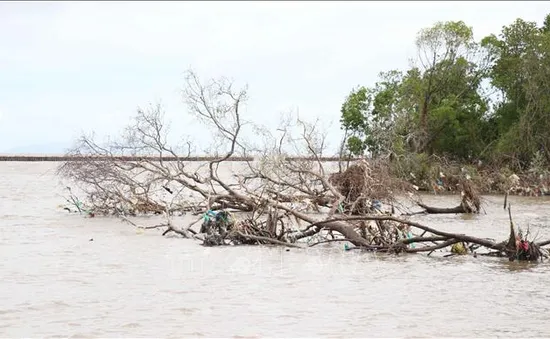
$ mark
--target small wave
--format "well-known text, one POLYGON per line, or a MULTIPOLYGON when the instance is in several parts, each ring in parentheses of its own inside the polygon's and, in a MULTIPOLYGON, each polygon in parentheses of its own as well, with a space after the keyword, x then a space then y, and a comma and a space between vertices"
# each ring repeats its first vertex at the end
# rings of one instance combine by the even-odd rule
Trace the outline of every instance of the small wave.
POLYGON ((196 308, 189 308, 181 307, 179 308, 174 308, 173 311, 175 311, 183 313, 187 315, 189 315, 194 313, 199 310, 196 308))
POLYGON ((141 327, 141 324, 133 322, 129 323, 127 323, 121 326, 124 328, 134 328, 141 327))
POLYGON ((4 315, 16 313, 20 312, 19 310, 13 309, 0 309, 0 315, 4 315))

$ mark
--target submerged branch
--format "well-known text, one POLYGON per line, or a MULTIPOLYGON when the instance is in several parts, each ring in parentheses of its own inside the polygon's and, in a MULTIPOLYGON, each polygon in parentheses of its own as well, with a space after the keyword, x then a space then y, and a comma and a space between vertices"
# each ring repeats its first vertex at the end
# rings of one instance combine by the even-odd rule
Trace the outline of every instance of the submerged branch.
MULTIPOLYGON (((140 229, 164 228, 163 236, 173 232, 185 238, 201 240, 204 246, 243 245, 275 245, 304 249, 297 241, 308 238, 309 243, 325 232, 334 239, 318 241, 310 245, 346 241, 363 250, 390 253, 409 253, 432 252, 460 242, 487 248, 521 260, 541 257, 539 246, 550 245, 550 240, 536 243, 518 239, 512 225, 510 240, 499 243, 471 236, 446 232, 395 216, 396 197, 399 193, 413 197, 416 191, 413 186, 390 174, 391 161, 387 159, 370 160, 348 159, 348 166, 332 173, 321 156, 325 150, 325 134, 317 126, 298 119, 295 126, 289 121, 282 121, 276 136, 258 127, 256 134, 265 139, 265 146, 249 145, 240 135, 247 124, 240 115, 247 98, 246 88, 236 90, 228 79, 212 79, 203 83, 193 72, 189 72, 183 96, 193 117, 203 121, 212 131, 214 157, 196 169, 174 148, 168 145, 167 126, 163 119, 163 111, 159 106, 140 111, 118 140, 103 145, 84 135, 67 155, 67 160, 58 169, 58 175, 77 184, 86 197, 82 202, 71 194, 67 202, 90 216, 116 216, 140 229), (154 226, 139 226, 126 216, 163 215, 166 221, 154 226), (235 156, 244 156, 246 166, 242 171, 231 168, 229 177, 222 176, 221 169, 235 156), (170 217, 189 213, 201 217, 182 229, 174 227, 170 217), (288 150, 308 156, 291 158, 288 150), (254 160, 247 159, 251 149, 256 151, 254 160), (191 228, 202 220, 200 231, 191 228), (414 229, 423 231, 420 237, 412 233, 414 229)), ((461 181, 461 201, 459 206, 451 208, 437 208, 418 203, 428 213, 480 213, 481 201, 472 181, 461 181)), ((191 155, 191 142, 185 142, 183 148, 191 155)))

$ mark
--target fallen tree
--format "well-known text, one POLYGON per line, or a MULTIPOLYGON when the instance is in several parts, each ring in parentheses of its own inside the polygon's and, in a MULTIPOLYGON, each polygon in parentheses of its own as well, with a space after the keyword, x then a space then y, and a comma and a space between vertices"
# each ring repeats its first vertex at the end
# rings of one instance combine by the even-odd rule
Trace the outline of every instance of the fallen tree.
POLYGON ((425 213, 432 214, 460 214, 458 213, 476 214, 480 213, 481 207, 481 200, 478 193, 476 189, 470 180, 464 179, 460 181, 459 185, 461 189, 461 201, 459 205, 455 207, 449 208, 444 208, 434 207, 428 206, 420 202, 416 203, 422 208, 423 208, 425 213))
MULTIPOLYGON (((360 160, 337 172, 334 163, 322 162, 321 156, 325 148, 325 141, 317 126, 298 119, 293 123, 290 119, 282 120, 278 136, 256 125, 256 135, 264 135, 264 144, 261 148, 243 139, 241 131, 246 122, 241 118, 241 110, 247 99, 246 90, 234 90, 232 83, 224 79, 202 82, 193 72, 189 72, 184 97, 192 114, 213 129, 217 149, 224 152, 204 164, 186 162, 181 149, 172 148, 167 141, 167 131, 162 110, 159 106, 138 111, 134 121, 119 139, 104 145, 87 136, 81 137, 67 156, 76 159, 62 163, 57 173, 78 187, 84 197, 82 203, 71 190, 71 204, 91 216, 117 216, 138 228, 165 228, 163 235, 175 233, 182 237, 196 239, 206 246, 268 244, 301 248, 327 242, 346 241, 363 250, 391 253, 409 253, 430 252, 452 246, 455 252, 470 253, 481 247, 511 257, 511 245, 459 234, 443 232, 398 216, 403 208, 395 197, 398 193, 414 196, 414 188, 390 176, 384 162, 360 160), (159 213, 167 220, 155 226, 140 226, 129 217, 159 213), (173 216, 187 214, 199 216, 195 222, 185 227, 174 227, 173 216), (227 162, 234 156, 248 157, 252 153, 255 161, 242 161, 240 169, 227 162), (288 157, 291 148, 300 158, 288 157), (125 155, 133 156, 132 160, 124 160, 125 155), (193 228, 202 221, 199 231, 193 228), (173 161, 164 161, 166 156, 172 157, 173 161)), ((461 210, 469 213, 479 211, 479 200, 471 187, 464 183, 461 210)), ((516 259, 533 260, 534 256, 523 256, 516 259)), ((531 243, 531 248, 540 250, 540 244, 531 243)), ((190 143, 186 143, 188 157, 191 152, 190 143)), ((536 260, 544 256, 542 250, 536 260)))

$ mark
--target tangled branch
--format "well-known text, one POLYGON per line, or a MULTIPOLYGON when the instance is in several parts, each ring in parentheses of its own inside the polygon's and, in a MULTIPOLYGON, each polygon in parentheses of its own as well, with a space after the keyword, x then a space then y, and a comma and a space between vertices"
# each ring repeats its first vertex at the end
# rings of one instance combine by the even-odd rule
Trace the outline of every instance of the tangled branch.
MULTIPOLYGON (((203 81, 194 72, 188 72, 184 99, 192 115, 214 130, 222 154, 202 166, 187 160, 192 150, 191 141, 172 149, 167 140, 168 127, 161 106, 140 110, 119 139, 102 145, 91 136, 82 136, 68 155, 72 157, 58 168, 58 174, 78 187, 84 197, 82 201, 76 199, 71 191, 71 200, 80 211, 85 210, 91 215, 116 216, 138 228, 165 228, 163 235, 174 233, 186 238, 198 239, 206 246, 267 244, 301 248, 329 242, 344 241, 364 250, 392 253, 410 253, 429 252, 448 247, 455 253, 467 253, 481 247, 510 257, 523 243, 516 246, 514 252, 504 242, 499 243, 466 235, 443 232, 398 216, 398 194, 414 195, 414 188, 391 177, 386 161, 359 160, 351 162, 346 169, 339 167, 340 163, 321 160, 326 146, 324 135, 316 123, 310 124, 298 118, 287 117, 275 132, 256 127, 257 134, 265 139, 262 147, 246 145, 241 135, 246 124, 241 115, 247 96, 246 88, 235 90, 233 84, 226 79, 203 81), (129 218, 148 214, 162 215, 167 220, 155 226, 139 226, 129 218), (186 227, 175 227, 172 221, 173 214, 189 214, 200 216, 196 222, 186 227), (229 161, 237 155, 251 153, 256 158, 229 167, 229 161), (201 221, 200 230, 193 229, 201 221), (291 152, 300 155, 292 157, 291 152)), ((459 212, 477 213, 481 205, 473 187, 463 182, 463 195, 459 212)), ((544 257, 541 250, 528 256, 516 256, 520 261, 544 257)), ((530 243, 533 250, 543 245, 530 243)))

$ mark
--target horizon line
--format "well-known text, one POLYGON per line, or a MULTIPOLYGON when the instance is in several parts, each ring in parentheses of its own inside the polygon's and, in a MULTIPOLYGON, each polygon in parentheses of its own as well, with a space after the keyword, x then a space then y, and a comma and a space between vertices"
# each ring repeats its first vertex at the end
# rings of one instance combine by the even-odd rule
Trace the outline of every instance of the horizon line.
MULTIPOLYGON (((211 161, 223 159, 226 156, 169 156, 147 155, 115 155, 111 156, 97 155, 49 155, 45 154, 39 155, 0 154, 0 162, 26 162, 47 162, 45 161, 55 162, 87 160, 101 161, 108 160, 134 161, 149 160, 160 160, 169 162, 174 161, 191 161, 195 162, 204 161, 211 161)), ((329 156, 285 156, 284 160, 311 160, 330 161, 357 160, 352 157, 329 156)), ((252 161, 262 156, 231 156, 223 161, 252 161)))

